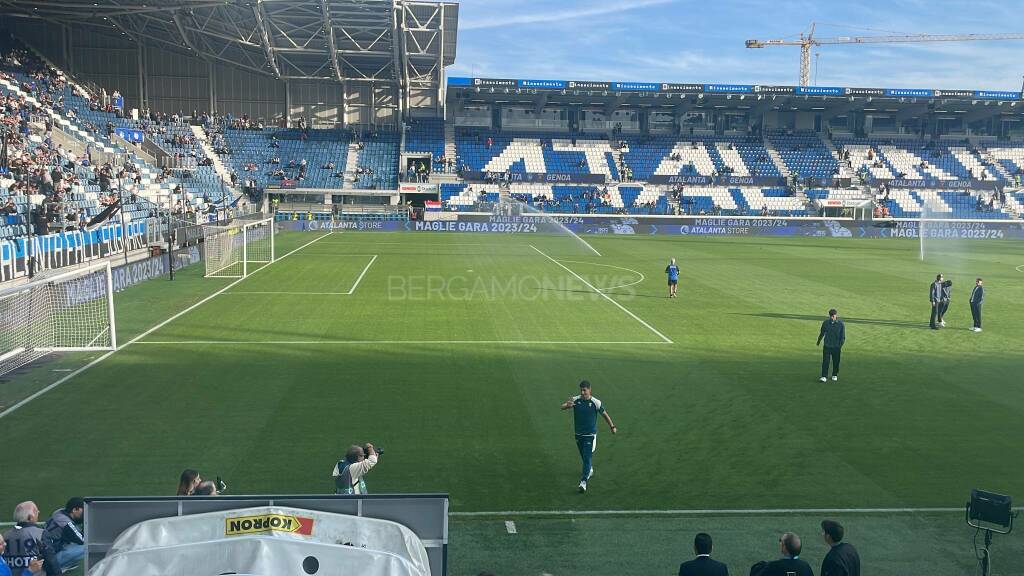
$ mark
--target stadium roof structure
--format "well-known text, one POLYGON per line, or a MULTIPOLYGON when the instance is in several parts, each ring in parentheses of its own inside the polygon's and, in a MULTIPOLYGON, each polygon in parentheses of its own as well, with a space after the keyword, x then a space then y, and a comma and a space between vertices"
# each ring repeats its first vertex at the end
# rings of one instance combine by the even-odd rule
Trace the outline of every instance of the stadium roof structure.
POLYGON ((222 62, 283 80, 306 79, 391 83, 406 88, 440 88, 443 67, 455 62, 459 5, 454 3, 398 0, 0 0, 0 12, 9 16, 36 18, 68 26, 92 25, 115 30, 138 42, 184 49, 204 59, 222 62))
POLYGON ((679 113, 717 109, 747 111, 758 113, 773 111, 821 112, 826 116, 836 116, 851 112, 889 113, 905 119, 934 114, 952 115, 969 122, 994 117, 1008 117, 1018 121, 1024 118, 1024 93, 1016 91, 948 90, 925 88, 880 88, 686 83, 584 81, 449 77, 447 87, 448 105, 456 108, 473 103, 501 103, 507 105, 526 105, 538 110, 546 106, 579 106, 603 108, 608 113, 623 107, 658 109, 679 113))

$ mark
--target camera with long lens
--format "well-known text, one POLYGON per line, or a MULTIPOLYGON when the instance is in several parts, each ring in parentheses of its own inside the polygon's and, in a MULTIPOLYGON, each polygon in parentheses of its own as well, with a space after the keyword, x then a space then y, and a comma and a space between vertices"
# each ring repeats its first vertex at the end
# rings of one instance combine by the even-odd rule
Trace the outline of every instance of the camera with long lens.
MULTIPOLYGON (((374 450, 377 455, 383 455, 384 451, 382 447, 378 446, 374 446, 374 450)), ((369 458, 370 453, 366 446, 364 446, 363 449, 364 458, 369 458)))

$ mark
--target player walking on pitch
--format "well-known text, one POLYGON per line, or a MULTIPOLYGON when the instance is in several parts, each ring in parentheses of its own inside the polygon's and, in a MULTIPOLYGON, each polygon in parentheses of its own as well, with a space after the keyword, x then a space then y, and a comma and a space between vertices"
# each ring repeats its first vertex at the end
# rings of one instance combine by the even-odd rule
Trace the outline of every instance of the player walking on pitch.
POLYGON ((587 483, 593 474, 592 457, 597 445, 597 414, 602 415, 614 435, 618 430, 600 400, 592 396, 590 383, 584 380, 579 383, 580 392, 579 396, 572 396, 560 406, 562 410, 573 409, 576 442, 582 461, 582 471, 581 478, 578 488, 580 493, 585 493, 587 489, 587 483))
POLYGON ((669 265, 666 267, 665 271, 668 277, 669 298, 675 298, 677 294, 677 288, 679 276, 679 267, 677 266, 675 258, 671 258, 669 265))

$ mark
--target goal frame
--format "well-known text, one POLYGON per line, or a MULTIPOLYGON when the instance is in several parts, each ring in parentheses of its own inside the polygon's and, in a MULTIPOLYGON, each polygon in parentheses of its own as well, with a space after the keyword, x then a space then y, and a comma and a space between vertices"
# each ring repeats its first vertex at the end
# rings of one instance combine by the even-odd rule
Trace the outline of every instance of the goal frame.
MULTIPOLYGON (((70 270, 56 275, 38 278, 26 283, 0 289, 0 301, 18 295, 36 288, 44 288, 48 285, 79 277, 84 277, 102 270, 106 287, 105 306, 108 323, 106 330, 110 334, 109 346, 38 346, 30 349, 36 353, 22 362, 15 361, 7 371, 0 365, 0 374, 8 373, 54 352, 89 352, 101 350, 116 351, 118 347, 117 342, 116 319, 113 296, 114 288, 111 263, 109 261, 70 270)), ((29 348, 21 347, 4 352, 0 356, 0 364, 15 358, 20 354, 28 352, 29 348)), ((56 345, 56 338, 51 329, 51 339, 56 345)))
MULTIPOLYGON (((231 262, 213 271, 207 270, 203 277, 210 278, 246 278, 249 273, 249 264, 269 264, 275 261, 275 223, 274 218, 262 218, 257 220, 242 222, 237 221, 228 226, 204 225, 204 257, 209 267, 208 249, 210 240, 224 234, 229 234, 235 229, 242 237, 239 258, 233 258, 231 262), (269 234, 269 260, 257 260, 249 258, 249 235, 251 230, 262 225, 268 226, 269 234), (241 263, 241 274, 223 272, 241 263), (214 231, 207 235, 206 231, 214 231)), ((237 250, 232 246, 230 250, 237 250)))

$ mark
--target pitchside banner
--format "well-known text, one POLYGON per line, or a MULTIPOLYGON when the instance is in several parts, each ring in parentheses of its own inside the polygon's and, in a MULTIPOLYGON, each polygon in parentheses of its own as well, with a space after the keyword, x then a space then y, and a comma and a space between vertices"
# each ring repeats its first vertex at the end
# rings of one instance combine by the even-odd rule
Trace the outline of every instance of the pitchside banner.
POLYGON ((539 173, 516 173, 467 171, 461 174, 464 179, 472 182, 501 181, 507 180, 514 183, 551 183, 556 184, 561 183, 570 184, 574 183, 597 184, 603 184, 606 180, 606 176, 602 174, 585 174, 581 173, 571 174, 539 173))
POLYGON ((969 179, 945 180, 903 179, 876 179, 875 183, 885 183, 891 188, 916 189, 937 189, 960 190, 980 189, 981 190, 994 190, 1003 187, 1000 183, 993 181, 976 181, 969 179))
POLYGON ((653 175, 648 178, 649 184, 664 184, 706 186, 718 185, 735 186, 786 186, 785 178, 771 177, 741 176, 720 176, 690 175, 653 175))
MULTIPOLYGON (((112 279, 114 291, 119 292, 129 287, 151 279, 167 276, 169 263, 167 255, 151 256, 151 257, 112 268, 112 279)), ((177 252, 172 260, 175 271, 199 262, 201 258, 200 251, 197 246, 191 246, 185 250, 177 252)))
MULTIPOLYGON (((915 220, 901 221, 886 220, 868 221, 809 219, 723 217, 658 217, 545 215, 499 216, 458 214, 458 220, 444 221, 373 222, 349 222, 285 221, 278 223, 287 229, 315 231, 334 230, 360 231, 467 232, 510 234, 551 234, 552 223, 556 222, 578 234, 721 236, 764 236, 862 238, 919 238, 919 222, 915 220)), ((928 221, 925 227, 925 236, 929 238, 964 239, 1024 239, 1024 221, 990 221, 960 222, 928 221)))

